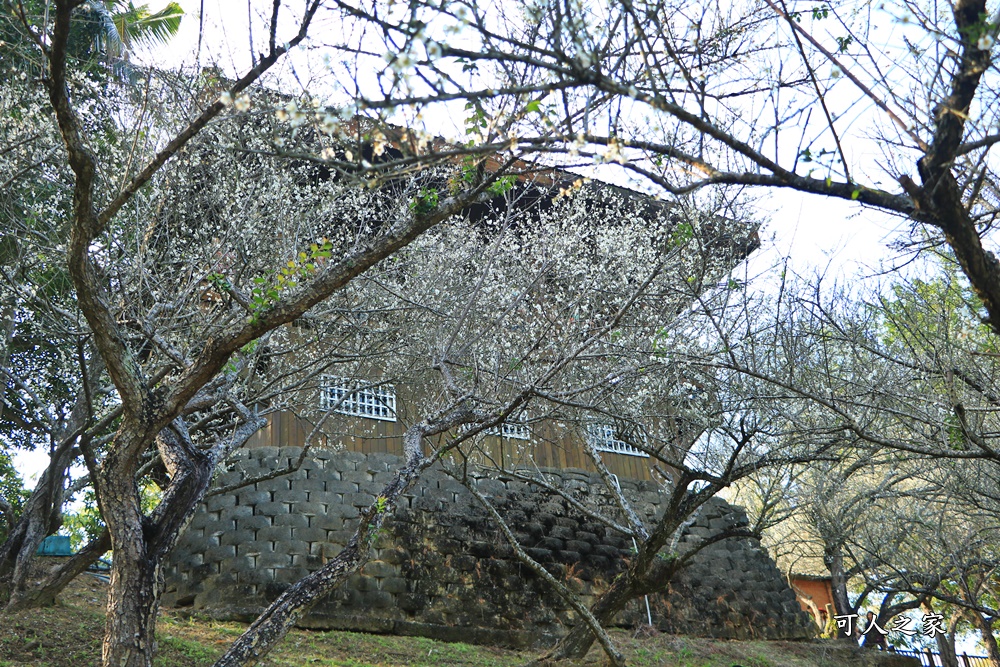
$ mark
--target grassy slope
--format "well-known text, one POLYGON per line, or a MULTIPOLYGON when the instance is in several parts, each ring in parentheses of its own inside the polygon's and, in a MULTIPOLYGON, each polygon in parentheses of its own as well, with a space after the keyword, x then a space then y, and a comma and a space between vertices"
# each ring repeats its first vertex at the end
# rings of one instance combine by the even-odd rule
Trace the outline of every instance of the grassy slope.
MULTIPOLYGON (((295 631, 261 664, 276 667, 363 667, 429 667, 433 666, 510 667, 521 665, 536 655, 485 647, 444 643, 422 638, 378 636, 358 633, 295 631)), ((97 667, 99 663, 104 588, 95 580, 84 576, 65 593, 59 606, 0 618, 0 667, 97 667)), ((639 638, 620 632, 614 634, 630 663, 636 667, 841 667, 845 665, 875 665, 874 656, 835 649, 830 643, 780 642, 730 642, 659 635, 639 638)), ((158 631, 159 646, 158 667, 207 667, 242 630, 240 624, 184 619, 164 613, 158 631)), ((605 661, 596 649, 580 665, 599 665, 605 661)))

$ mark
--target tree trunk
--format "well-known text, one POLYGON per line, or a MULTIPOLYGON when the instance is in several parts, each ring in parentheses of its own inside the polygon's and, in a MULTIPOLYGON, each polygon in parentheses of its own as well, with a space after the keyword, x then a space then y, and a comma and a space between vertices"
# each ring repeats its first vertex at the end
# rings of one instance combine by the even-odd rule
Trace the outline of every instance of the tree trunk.
POLYGON ((341 552, 321 568, 295 583, 283 593, 253 623, 214 665, 214 667, 249 667, 265 656, 299 619, 309 611, 314 604, 339 586, 369 560, 372 545, 382 525, 395 509, 399 496, 415 482, 419 474, 433 459, 420 460, 417 455, 411 455, 409 463, 383 489, 377 500, 362 515, 354 536, 341 552))
POLYGON ((955 644, 952 638, 949 638, 946 633, 938 633, 935 638, 941 660, 943 667, 962 667, 959 662, 955 649, 955 644))
POLYGON ((55 603, 56 597, 74 578, 83 572, 95 562, 111 547, 110 537, 108 531, 104 530, 101 535, 82 549, 67 562, 60 566, 49 571, 45 577, 9 603, 4 612, 13 612, 25 609, 51 605, 55 603))
POLYGON ((335 557, 329 561, 319 570, 298 581, 275 601, 226 652, 213 667, 250 667, 265 655, 311 607, 314 603, 339 586, 352 574, 368 561, 370 551, 366 540, 356 540, 357 537, 335 557))
POLYGON ((133 470, 126 465, 124 471, 107 458, 101 470, 100 501, 103 516, 108 527, 113 547, 113 557, 108 598, 108 613, 102 650, 102 664, 106 667, 151 667, 155 650, 154 641, 155 622, 158 608, 157 564, 149 552, 133 470))
MULTIPOLYGON (((714 486, 708 486, 693 494, 686 490, 690 481, 682 476, 671 493, 668 507, 644 540, 639 543, 638 552, 628 566, 590 608, 591 615, 602 628, 608 626, 630 601, 642 595, 663 590, 693 555, 719 537, 706 541, 679 556, 675 555, 664 559, 658 555, 671 537, 677 535, 681 529, 719 489, 714 486)), ((596 638, 588 624, 580 621, 542 660, 580 659, 586 655, 596 638)))
MULTIPOLYGON (((157 448, 170 476, 170 482, 157 507, 149 517, 143 517, 133 466, 116 464, 114 460, 115 451, 109 452, 101 469, 100 502, 114 550, 109 597, 109 609, 102 652, 104 667, 151 667, 155 649, 155 626, 163 584, 161 567, 207 491, 220 449, 214 454, 206 454, 196 449, 191 442, 181 418, 159 432, 156 439, 157 448)), ((235 443, 242 444, 262 423, 255 421, 239 427, 232 437, 235 443)), ((134 427, 121 433, 121 439, 142 439, 142 429, 134 427)))
POLYGON ((979 630, 980 630, 987 653, 987 657, 991 667, 1000 667, 1000 648, 993 633, 993 622, 987 619, 980 613, 976 611, 970 611, 979 630))
MULTIPOLYGON (((948 631, 944 632, 939 631, 935 634, 934 638, 943 667, 965 667, 959 663, 955 648, 955 642, 954 640, 956 627, 961 618, 961 614, 953 614, 948 623, 948 631)), ((931 614, 934 612, 927 601, 920 606, 925 615, 931 614)))
POLYGON ((342 551, 321 568, 295 583, 264 611, 216 663, 213 667, 249 667, 269 652, 297 621, 317 602, 336 588, 369 559, 372 545, 384 523, 394 511, 400 496, 415 483, 421 473, 437 460, 437 456, 424 457, 422 447, 423 439, 443 432, 469 421, 472 415, 465 406, 461 406, 440 419, 431 420, 409 427, 403 438, 403 447, 407 462, 384 487, 374 503, 363 512, 354 535, 342 551))
MULTIPOLYGON (((163 527, 163 523, 145 520, 139 510, 139 500, 133 484, 129 492, 136 497, 109 503, 107 496, 109 485, 104 486, 103 513, 109 528, 114 553, 109 590, 108 615, 106 623, 102 654, 104 667, 152 667, 155 650, 155 627, 163 585, 161 566, 204 493, 204 487, 194 500, 172 506, 183 516, 182 524, 163 527)), ((211 474, 204 474, 201 487, 207 486, 211 474)))
POLYGON ((828 623, 824 623, 822 616, 818 607, 812 597, 804 594, 794 587, 792 587, 794 591, 799 597, 798 599, 802 602, 809 608, 809 612, 814 624, 819 632, 823 632, 828 623))
MULTIPOLYGON (((591 608, 591 613, 601 626, 605 627, 624 609, 628 602, 636 597, 634 586, 629 584, 631 572, 627 571, 615 579, 611 586, 595 603, 591 608)), ((596 639, 591 629, 586 623, 580 622, 572 628, 568 634, 544 657, 542 661, 551 660, 580 659, 587 654, 596 639)))
MULTIPOLYGON (((641 595, 663 590, 671 580, 684 566, 684 560, 652 558, 643 559, 641 553, 627 570, 618 576, 606 592, 599 597, 590 610, 592 615, 602 627, 607 627, 628 603, 641 595)), ((588 624, 581 621, 547 654, 541 660, 581 659, 586 655, 596 638, 588 624)))
MULTIPOLYGON (((122 552, 116 549, 109 593, 109 611, 105 627, 105 635, 102 650, 102 660, 105 667, 117 666, 124 667, 152 667, 155 650, 155 630, 159 592, 154 569, 143 558, 135 559, 122 557, 122 552)), ((130 556, 143 553, 134 551, 135 545, 131 545, 130 556)))
MULTIPOLYGON (((847 588, 847 578, 843 569, 843 556, 838 551, 834 550, 826 553, 824 560, 831 574, 831 588, 836 616, 850 616, 856 612, 850 603, 847 588)), ((849 626, 845 624, 835 623, 837 639, 856 641, 858 630, 857 626, 861 619, 853 618, 849 626), (850 635, 847 631, 848 627, 853 631, 850 635)))
POLYGON ((126 550, 115 549, 109 595, 109 613, 106 621, 102 657, 104 667, 152 667, 155 650, 155 628, 161 587, 155 566, 142 556, 145 552, 139 544, 130 544, 126 550))
POLYGON ((4 609, 23 608, 25 599, 31 596, 31 588, 28 581, 35 563, 37 549, 43 540, 58 529, 61 519, 65 474, 74 457, 70 443, 65 443, 52 453, 48 467, 37 484, 19 519, 9 532, 7 539, 0 547, 0 601, 4 609))

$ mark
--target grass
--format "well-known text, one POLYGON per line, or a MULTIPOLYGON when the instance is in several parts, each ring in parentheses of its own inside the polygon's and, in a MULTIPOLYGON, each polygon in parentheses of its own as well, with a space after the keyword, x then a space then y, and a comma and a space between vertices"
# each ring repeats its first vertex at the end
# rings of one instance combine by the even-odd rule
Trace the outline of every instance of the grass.
MULTIPOLYGON (((538 652, 521 652, 413 637, 398 637, 346 632, 295 631, 258 665, 280 667, 517 667, 538 656, 538 652)), ((72 584, 55 607, 27 612, 0 619, 0 667, 99 667, 105 589, 96 581, 85 576, 72 584)), ((622 630, 612 634, 631 667, 842 667, 846 666, 877 667, 882 656, 873 651, 854 652, 829 642, 741 642, 681 637, 652 633, 637 637, 622 630)), ((156 667, 209 667, 245 629, 241 624, 180 617, 164 611, 158 626, 156 667)), ((597 648, 573 667, 605 665, 603 654, 597 648)))
MULTIPOLYGON (((320 632, 295 630, 259 665, 274 667, 430 667, 434 666, 511 667, 523 664, 531 655, 488 647, 446 643, 418 637, 395 637, 346 632, 320 632)), ((70 586, 57 606, 16 614, 0 620, 0 667, 99 667, 101 642, 104 621, 102 610, 105 593, 102 584, 84 576, 70 586)), ((157 635, 158 649, 156 667, 209 667, 243 631, 244 625, 180 617, 164 611, 160 616, 157 635)))

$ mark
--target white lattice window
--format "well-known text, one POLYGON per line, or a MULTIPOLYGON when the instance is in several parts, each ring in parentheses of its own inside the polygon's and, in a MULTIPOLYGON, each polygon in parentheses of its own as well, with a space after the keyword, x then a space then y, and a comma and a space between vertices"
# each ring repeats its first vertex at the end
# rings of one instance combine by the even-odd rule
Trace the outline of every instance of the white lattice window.
POLYGON ((615 437, 616 431, 614 425, 604 424, 588 424, 586 428, 587 436, 588 440, 592 443, 597 451, 613 453, 632 456, 644 457, 648 457, 648 454, 638 449, 615 437))
POLYGON ((485 434, 523 440, 529 440, 531 432, 527 413, 523 412, 516 417, 510 418, 498 426, 491 427, 484 430, 485 434))
POLYGON ((392 385, 384 385, 351 391, 350 386, 352 382, 344 378, 325 376, 322 380, 320 399, 320 408, 329 409, 340 403, 335 412, 342 414, 392 422, 396 422, 396 399, 395 390, 392 385))

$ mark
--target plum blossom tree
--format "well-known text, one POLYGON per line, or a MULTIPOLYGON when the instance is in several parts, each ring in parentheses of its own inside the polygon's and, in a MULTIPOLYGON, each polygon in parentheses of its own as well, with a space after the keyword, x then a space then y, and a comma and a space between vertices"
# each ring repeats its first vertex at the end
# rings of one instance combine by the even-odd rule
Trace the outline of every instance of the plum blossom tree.
MULTIPOLYGON (((54 440, 85 460, 115 554, 104 655, 105 665, 150 664, 159 588, 157 571, 207 488, 216 465, 263 422, 255 391, 276 396, 306 381, 293 372, 272 386, 252 379, 281 346, 301 343, 281 330, 327 308, 346 326, 315 329, 362 358, 371 339, 351 314, 359 280, 431 230, 498 193, 509 170, 524 169, 522 158, 541 155, 564 166, 617 165, 650 192, 678 197, 719 186, 789 188, 848 201, 909 219, 926 232, 914 242, 950 245, 991 327, 1000 319, 1000 270, 987 246, 996 203, 990 150, 995 142, 992 55, 998 23, 982 1, 959 2, 950 16, 912 2, 899 5, 919 38, 881 35, 854 5, 835 5, 808 12, 781 4, 697 7, 671 1, 592 6, 579 3, 528 2, 493 8, 466 2, 393 4, 307 1, 292 10, 273 0, 248 70, 232 78, 162 78, 125 111, 113 112, 85 101, 88 85, 68 68, 73 14, 82 2, 57 0, 39 17, 16 1, 12 7, 33 38, 59 143, 40 143, 51 155, 12 150, 38 141, 29 133, 6 141, 4 156, 28 156, 11 174, 38 169, 59 186, 60 238, 47 247, 64 252, 81 345, 72 370, 78 419, 54 440), (332 91, 349 102, 340 112, 313 108, 313 96, 280 103, 279 118, 260 110, 269 96, 252 90, 290 51, 307 45, 348 55, 322 72, 332 91), (438 104, 463 106, 468 145, 437 142, 426 124, 438 104), (862 156, 870 127, 881 128, 887 158, 876 171, 862 156), (159 506, 144 514, 138 482, 149 474, 164 482, 159 506), (404 119, 411 128, 396 132, 354 118, 362 112, 375 120, 404 119), (850 125, 843 115, 855 104, 868 105, 860 121, 850 125), (318 20, 336 22, 340 29, 309 37, 318 20), (834 85, 854 91, 846 103, 829 94, 834 85), (892 78, 884 74, 888 63, 905 63, 892 78), (129 129, 127 139, 115 138, 110 126, 129 129), (210 174, 231 175, 212 187, 210 174)), ((436 338, 433 357, 447 397, 407 433, 407 465, 384 494, 387 504, 431 461, 420 442, 464 423, 495 425, 539 395, 585 350, 571 345, 521 381, 505 373, 488 400, 470 390, 456 368, 485 379, 488 359, 457 337, 436 338)), ((246 664, 279 637, 311 601, 358 566, 385 513, 373 505, 348 549, 277 602, 220 664, 246 664)), ((742 377, 793 387, 789 358, 751 356, 711 317, 728 356, 702 362, 736 391, 742 377)), ((839 427, 921 453, 924 443, 870 429, 872 407, 849 409, 828 393, 811 391, 809 400, 843 419, 839 427)), ((962 410, 951 410, 959 424, 935 431, 952 416, 915 415, 908 404, 909 423, 927 442, 956 428, 980 451, 985 450, 962 410)), ((600 312, 590 296, 551 305, 596 313, 582 339, 594 345, 613 330, 621 307, 600 312)), ((664 528, 637 559, 650 565, 671 533, 664 528)), ((823 387, 844 392, 859 380, 841 377, 823 387)), ((738 419, 727 427, 745 451, 738 419)), ((879 358, 878 348, 862 348, 858 358, 879 358)), ((884 379, 911 379, 896 366, 884 379)), ((507 301, 515 312, 534 303, 507 301)), ((717 472, 708 485, 728 483, 717 472)), ((975 386, 958 376, 963 392, 975 386)))
POLYGON ((323 372, 361 378, 375 364, 387 378, 436 373, 442 390, 405 435, 406 464, 360 520, 355 540, 325 566, 285 592, 218 664, 250 664, 264 654, 310 606, 363 563, 372 540, 398 497, 424 469, 472 437, 544 396, 556 406, 585 393, 598 403, 602 388, 640 371, 604 345, 633 310, 647 318, 631 335, 637 336, 717 279, 746 242, 710 214, 647 202, 619 190, 596 195, 579 178, 560 181, 492 145, 445 146, 424 133, 395 130, 250 86, 305 38, 321 3, 307 3, 288 37, 281 35, 285 9, 275 2, 264 55, 238 80, 151 74, 141 94, 76 73, 67 64, 75 2, 56 2, 48 18, 19 14, 47 68, 41 100, 32 80, 3 87, 13 101, 5 110, 5 177, 20 188, 8 211, 16 261, 5 290, 8 331, 21 335, 35 325, 62 356, 50 375, 65 376, 61 397, 40 396, 36 388, 53 384, 7 361, 8 395, 22 417, 32 410, 54 457, 1 557, 8 611, 42 601, 109 546, 114 553, 103 659, 107 665, 151 665, 160 590, 159 569, 208 488, 215 468, 264 424, 267 413, 308 403, 323 372), (90 483, 106 530, 71 561, 33 587, 28 577, 36 543, 56 528, 65 494, 90 483), (428 437, 450 433, 442 447, 424 451, 428 437), (158 487, 155 507, 144 505, 144 489, 158 487), (45 280, 63 288, 40 298, 45 280), (19 123, 30 107, 36 127, 19 123), (87 474, 66 471, 81 459, 87 474), (496 259, 482 265, 483 247, 496 259), (595 197, 605 212, 594 218, 595 197))
MULTIPOLYGON (((539 203, 536 186, 513 186, 493 202, 496 215, 474 216, 431 230, 352 285, 405 296, 405 319, 397 320, 404 304, 368 316, 366 325, 395 330, 393 358, 411 360, 404 375, 407 386, 421 398, 418 414, 452 414, 456 400, 470 410, 465 429, 447 425, 444 444, 425 444, 425 455, 408 450, 419 470, 438 461, 507 461, 507 465, 531 465, 531 446, 504 452, 482 447, 481 432, 523 419, 528 423, 575 421, 582 405, 601 406, 610 413, 613 388, 628 385, 653 393, 665 389, 671 380, 658 379, 666 365, 649 364, 650 341, 665 337, 689 299, 721 279, 733 256, 746 251, 719 233, 723 218, 675 206, 655 205, 640 215, 634 207, 648 204, 634 194, 583 184, 574 193, 561 196, 550 186, 539 203), (532 199, 545 207, 529 206, 532 199)), ((262 651, 302 613, 303 591, 298 584, 272 604, 219 663, 240 664, 250 650, 262 651)), ((395 506, 395 488, 382 492, 388 510, 395 506)))
MULTIPOLYGON (((534 474, 530 458, 508 460, 486 451, 479 457, 505 476, 514 476, 557 494, 586 515, 635 540, 636 554, 624 564, 624 570, 589 609, 515 541, 516 528, 505 523, 501 511, 471 485, 470 492, 486 507, 522 561, 573 605, 580 621, 544 659, 581 658, 597 638, 615 665, 623 660, 603 628, 634 598, 663 589, 708 542, 693 549, 678 546, 678 536, 702 506, 722 489, 745 478, 789 466, 808 466, 820 459, 835 462, 842 446, 835 432, 802 422, 811 407, 807 398, 773 390, 766 373, 775 360, 774 349, 760 343, 767 328, 757 319, 764 303, 751 303, 751 297, 731 293, 732 278, 716 282, 718 289, 707 292, 681 276, 663 276, 663 286, 651 290, 654 300, 642 299, 637 309, 616 322, 607 339, 588 351, 588 364, 573 366, 575 375, 592 365, 602 375, 614 377, 613 383, 582 382, 593 391, 556 392, 538 390, 531 413, 577 429, 596 469, 602 472, 609 496, 617 501, 614 510, 604 514, 587 508, 547 482, 543 474, 534 474), (587 438, 587 426, 596 422, 613 424, 614 438, 646 455, 649 467, 658 471, 666 499, 663 511, 649 526, 638 518, 645 512, 629 503, 601 458, 593 438, 587 438), (675 301, 662 302, 673 293, 692 305, 679 309, 675 301), (753 368, 757 377, 738 369, 753 368)), ((615 276, 648 264, 641 260, 605 274, 615 276)), ((746 529, 720 534, 717 539, 752 536, 746 529)), ((458 479, 468 481, 461 464, 452 469, 458 479)), ((630 249, 644 246, 638 239, 626 245, 630 249)), ((496 349, 497 343, 487 338, 487 349, 496 349)), ((558 310, 544 307, 543 314, 558 310)))

